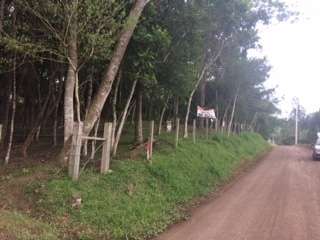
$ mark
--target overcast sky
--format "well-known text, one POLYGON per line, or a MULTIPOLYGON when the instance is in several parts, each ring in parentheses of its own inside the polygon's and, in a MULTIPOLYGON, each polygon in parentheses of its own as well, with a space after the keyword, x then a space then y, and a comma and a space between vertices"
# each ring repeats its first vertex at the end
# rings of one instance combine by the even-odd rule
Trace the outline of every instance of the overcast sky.
POLYGON ((300 103, 304 106, 308 113, 316 111, 320 109, 320 21, 320 0, 283 0, 293 9, 300 12, 299 20, 293 23, 279 23, 260 28, 260 43, 263 47, 262 54, 266 56, 273 68, 270 73, 270 78, 266 84, 269 87, 277 87, 276 96, 281 100, 280 107, 282 111, 282 116, 286 117, 292 108, 292 98, 296 96, 300 99, 300 103))

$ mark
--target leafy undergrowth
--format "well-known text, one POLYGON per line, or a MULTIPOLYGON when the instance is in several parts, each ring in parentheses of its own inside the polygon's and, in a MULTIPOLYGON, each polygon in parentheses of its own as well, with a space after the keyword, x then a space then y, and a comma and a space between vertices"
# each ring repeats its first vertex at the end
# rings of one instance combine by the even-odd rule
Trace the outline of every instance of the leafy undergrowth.
POLYGON ((35 184, 28 191, 37 202, 36 211, 46 218, 51 223, 58 226, 64 237, 78 239, 144 239, 162 232, 171 224, 183 218, 185 213, 182 207, 195 198, 203 196, 213 191, 219 185, 230 178, 234 172, 245 161, 249 161, 268 148, 268 144, 259 135, 251 133, 244 133, 239 136, 228 137, 221 135, 217 135, 208 140, 203 139, 194 144, 189 140, 183 140, 175 151, 170 147, 161 148, 154 154, 153 163, 149 164, 144 161, 117 161, 112 165, 113 172, 106 175, 99 175, 93 170, 87 170, 81 174, 80 182, 76 183, 72 182, 66 177, 51 180, 44 184, 35 184), (73 206, 73 200, 80 197, 82 201, 80 206, 73 206))
POLYGON ((51 226, 24 215, 20 213, 0 210, 0 239, 7 240, 59 240, 57 233, 53 231, 51 226))

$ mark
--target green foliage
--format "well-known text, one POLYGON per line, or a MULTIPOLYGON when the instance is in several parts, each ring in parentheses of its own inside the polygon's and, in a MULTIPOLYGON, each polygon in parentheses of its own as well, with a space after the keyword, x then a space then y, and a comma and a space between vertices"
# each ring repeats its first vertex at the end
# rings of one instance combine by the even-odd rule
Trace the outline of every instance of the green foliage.
POLYGON ((108 235, 115 239, 144 239, 164 231, 167 226, 184 217, 182 207, 196 197, 204 196, 215 189, 219 185, 230 178, 232 174, 245 160, 250 161, 267 148, 267 144, 259 135, 246 133, 239 136, 228 137, 221 135, 217 135, 208 140, 200 139, 196 145, 189 140, 183 140, 175 152, 171 148, 165 147, 155 154, 151 165, 143 161, 123 161, 117 162, 112 166, 113 172, 104 176, 98 175, 94 172, 89 170, 82 173, 79 183, 73 183, 67 178, 56 179, 48 182, 45 187, 36 192, 42 193, 37 196, 40 209, 50 216, 57 219, 68 216, 73 227, 78 224, 92 230, 79 234, 85 239, 98 239, 108 235), (71 203, 74 196, 81 196, 82 204, 79 209, 71 207, 71 203))
MULTIPOLYGON (((11 27, 12 23, 8 22, 8 26, 5 25, 6 36, 0 40, 0 46, 4 45, 6 51, 16 51, 22 55, 28 56, 37 60, 42 59, 49 59, 53 61, 67 62, 68 52, 68 40, 71 33, 71 28, 76 31, 78 37, 77 42, 79 50, 79 60, 83 61, 103 59, 104 60, 109 59, 112 53, 112 49, 117 39, 117 35, 121 28, 126 15, 126 10, 122 1, 112 1, 82 0, 71 3, 64 3, 51 0, 40 0, 26 1, 16 0, 14 4, 17 15, 17 31, 15 34, 11 27), (77 23, 71 26, 73 20, 77 23)), ((8 20, 13 21, 12 14, 8 20)))
POLYGON ((131 80, 138 79, 140 84, 144 86, 145 95, 147 95, 152 89, 157 88, 158 80, 156 74, 158 64, 161 60, 161 56, 167 51, 171 41, 168 31, 156 22, 155 17, 156 13, 154 5, 149 5, 145 11, 145 14, 136 30, 128 50, 124 65, 124 70, 126 73, 127 78, 131 80))

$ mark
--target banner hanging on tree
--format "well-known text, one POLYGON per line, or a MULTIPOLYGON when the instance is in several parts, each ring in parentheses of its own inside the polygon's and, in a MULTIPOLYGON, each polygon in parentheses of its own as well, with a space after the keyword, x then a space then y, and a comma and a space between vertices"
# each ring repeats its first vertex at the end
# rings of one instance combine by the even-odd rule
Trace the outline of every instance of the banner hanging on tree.
POLYGON ((213 109, 209 109, 205 110, 205 109, 199 106, 197 106, 197 117, 206 118, 212 119, 216 119, 215 110, 213 109))

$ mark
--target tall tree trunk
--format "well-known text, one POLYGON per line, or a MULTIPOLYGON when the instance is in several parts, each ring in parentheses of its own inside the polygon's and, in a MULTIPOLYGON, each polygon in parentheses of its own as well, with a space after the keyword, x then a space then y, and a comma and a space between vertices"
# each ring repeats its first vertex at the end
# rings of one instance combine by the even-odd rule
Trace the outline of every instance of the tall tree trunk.
POLYGON ((64 106, 64 146, 59 157, 60 161, 63 166, 66 166, 68 161, 69 155, 71 148, 71 144, 73 131, 74 119, 74 97, 76 91, 77 116, 77 120, 80 121, 80 106, 78 92, 78 48, 77 43, 78 39, 77 32, 78 30, 77 25, 77 21, 78 1, 74 1, 70 7, 70 17, 71 15, 70 23, 70 27, 68 39, 68 70, 67 77, 65 85, 64 106))
MULTIPOLYGON (((16 52, 14 53, 13 64, 13 70, 12 89, 12 110, 11 115, 10 128, 9 137, 8 146, 4 162, 6 166, 9 162, 11 153, 13 138, 14 127, 15 123, 16 105, 16 98, 17 100, 16 91, 16 80, 17 82, 16 75, 16 60, 17 62, 16 56, 16 52)), ((14 27, 15 25, 15 13, 14 15, 14 27)))
MULTIPOLYGON (((89 108, 91 104, 92 95, 93 89, 93 68, 92 66, 91 71, 88 80, 87 98, 85 113, 85 116, 87 116, 89 108)), ((86 140, 84 141, 83 150, 83 155, 86 156, 87 156, 88 152, 88 140, 86 140)))
POLYGON ((232 110, 231 112, 231 116, 229 121, 228 130, 228 136, 230 136, 232 130, 232 126, 234 117, 235 110, 238 97, 238 91, 240 90, 237 90, 237 91, 234 98, 232 110))
MULTIPOLYGON (((15 122, 16 107, 17 95, 17 76, 16 72, 17 64, 17 54, 15 50, 13 57, 13 66, 12 85, 12 108, 11 115, 10 128, 8 144, 7 152, 6 153, 4 163, 6 165, 9 163, 11 154, 12 145, 13 141, 13 137, 15 122)), ((16 11, 14 11, 13 14, 13 28, 14 38, 15 38, 17 33, 16 22, 16 11)))
POLYGON ((132 86, 130 94, 127 100, 126 106, 125 107, 123 111, 122 117, 120 121, 119 127, 118 127, 116 136, 115 141, 113 147, 113 156, 116 156, 117 152, 117 148, 119 143, 123 128, 124 125, 127 118, 127 115, 130 104, 136 87, 137 81, 138 80, 135 80, 132 86))
POLYGON ((106 100, 111 90, 113 83, 118 71, 120 65, 137 24, 144 8, 149 1, 150 0, 136 0, 130 12, 125 25, 120 35, 119 41, 116 46, 109 64, 106 70, 106 73, 103 78, 97 93, 94 98, 84 123, 84 129, 83 131, 84 135, 88 135, 92 129, 96 121, 99 117, 106 100))
POLYGON ((139 86, 137 97, 136 117, 135 135, 135 141, 138 145, 139 144, 143 143, 143 129, 142 112, 142 106, 143 98, 141 86, 139 86))
POLYGON ((76 77, 75 75, 76 73, 73 68, 71 64, 72 63, 69 63, 68 72, 66 81, 65 85, 64 100, 64 142, 66 143, 71 136, 73 131, 74 115, 74 93, 76 77))
POLYGON ((210 63, 215 63, 221 55, 222 51, 223 51, 225 43, 223 39, 221 43, 220 42, 219 50, 218 50, 216 55, 214 56, 210 62, 204 62, 204 64, 200 74, 199 75, 198 79, 194 87, 189 96, 187 110, 185 118, 184 133, 184 138, 187 138, 188 136, 188 123, 191 105, 193 96, 198 87, 200 83, 203 79, 206 72, 210 65, 210 63))
POLYGON ((68 70, 67 77, 65 85, 64 100, 64 143, 66 143, 70 138, 73 132, 74 116, 74 99, 75 85, 77 80, 78 62, 77 36, 77 20, 75 16, 77 9, 77 5, 75 2, 73 7, 72 5, 71 15, 72 13, 74 17, 71 17, 69 38, 68 41, 68 70))
POLYGON ((136 100, 133 105, 133 108, 131 118, 131 125, 134 126, 135 122, 136 109, 137 105, 136 100))
POLYGON ((168 96, 162 109, 159 122, 158 135, 159 135, 161 134, 163 121, 164 115, 167 108, 168 103, 169 99, 169 96, 168 96))
POLYGON ((118 93, 121 79, 122 75, 122 73, 121 68, 119 71, 117 80, 114 93, 112 104, 113 117, 112 132, 112 142, 111 144, 113 149, 114 149, 114 145, 116 133, 117 125, 117 111, 116 104, 117 106, 118 93))
POLYGON ((184 138, 187 138, 188 136, 188 125, 190 110, 192 101, 194 94, 198 87, 201 81, 202 80, 207 69, 207 65, 205 65, 202 70, 199 76, 197 81, 194 86, 194 87, 189 96, 188 101, 187 110, 185 118, 184 129, 184 138))
POLYGON ((60 86, 58 91, 58 95, 56 99, 55 98, 54 115, 53 134, 53 145, 56 146, 57 146, 57 135, 58 119, 58 115, 59 107, 62 96, 63 90, 63 88, 64 87, 60 86))

